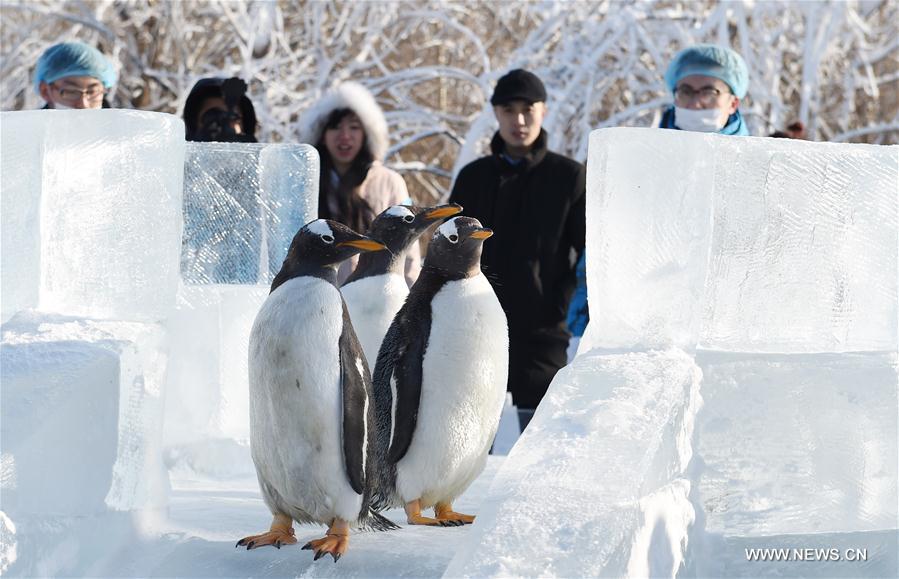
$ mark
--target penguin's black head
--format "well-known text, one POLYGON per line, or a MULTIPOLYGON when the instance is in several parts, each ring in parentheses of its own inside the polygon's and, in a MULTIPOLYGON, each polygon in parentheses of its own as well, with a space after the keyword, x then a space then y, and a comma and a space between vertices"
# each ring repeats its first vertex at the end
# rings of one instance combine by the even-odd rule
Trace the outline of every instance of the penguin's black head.
POLYGON ((323 278, 336 284, 337 266, 343 261, 361 252, 376 251, 386 249, 384 245, 358 233, 346 226, 331 220, 318 219, 304 225, 294 236, 281 269, 273 281, 271 291, 284 282, 295 277, 310 275, 323 278))
POLYGON ((425 207, 398 205, 390 207, 378 215, 372 223, 366 235, 383 243, 393 255, 397 255, 405 251, 427 228, 443 219, 458 214, 463 210, 459 204, 451 204, 432 207, 425 207))
POLYGON ((441 272, 445 276, 456 279, 475 276, 480 273, 480 259, 482 251, 483 241, 493 234, 492 230, 483 227, 477 219, 471 217, 460 216, 447 221, 438 228, 431 240, 423 267, 441 272))

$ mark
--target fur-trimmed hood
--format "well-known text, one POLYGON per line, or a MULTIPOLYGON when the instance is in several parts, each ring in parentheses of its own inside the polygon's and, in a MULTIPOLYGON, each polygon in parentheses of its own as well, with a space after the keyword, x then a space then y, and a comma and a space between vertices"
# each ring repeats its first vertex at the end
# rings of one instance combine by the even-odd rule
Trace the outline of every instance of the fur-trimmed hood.
POLYGON ((382 110, 368 89, 356 82, 350 81, 343 83, 323 96, 302 115, 299 122, 299 142, 314 145, 319 141, 323 132, 325 123, 330 113, 337 109, 346 108, 353 110, 360 119, 365 130, 368 150, 376 161, 383 161, 386 155, 389 142, 387 124, 382 110))

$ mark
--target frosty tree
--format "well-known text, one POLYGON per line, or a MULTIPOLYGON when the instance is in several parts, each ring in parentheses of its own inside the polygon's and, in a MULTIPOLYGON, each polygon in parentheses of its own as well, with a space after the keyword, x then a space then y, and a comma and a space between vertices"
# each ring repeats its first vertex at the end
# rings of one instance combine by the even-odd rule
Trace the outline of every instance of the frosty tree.
POLYGON ((546 83, 550 97, 546 124, 553 150, 584 160, 589 130, 610 126, 652 126, 670 99, 661 76, 671 56, 682 47, 699 41, 731 45, 746 58, 751 73, 750 92, 742 108, 754 135, 765 135, 797 119, 806 124, 811 140, 899 143, 899 3, 889 0, 783 2, 746 0, 739 2, 690 1, 502 2, 287 2, 236 0, 165 1, 139 0, 4 0, 2 4, 2 109, 31 109, 41 105, 29 82, 39 53, 55 42, 78 39, 95 45, 120 65, 121 80, 113 99, 117 105, 179 114, 188 90, 200 76, 239 75, 246 79, 260 118, 262 141, 289 142, 295 140, 297 119, 307 105, 336 83, 353 78, 368 86, 386 111, 392 139, 389 163, 404 173, 415 195, 425 203, 446 195, 454 171, 478 155, 496 127, 488 102, 494 81, 509 68, 523 66, 537 73, 546 83))

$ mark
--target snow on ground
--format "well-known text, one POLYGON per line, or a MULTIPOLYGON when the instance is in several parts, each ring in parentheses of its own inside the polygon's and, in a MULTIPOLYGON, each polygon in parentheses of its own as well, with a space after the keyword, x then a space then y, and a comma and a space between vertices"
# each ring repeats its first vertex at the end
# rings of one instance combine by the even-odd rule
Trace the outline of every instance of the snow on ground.
MULTIPOLYGON (((384 515, 403 527, 398 531, 352 533, 348 553, 336 565, 329 556, 314 562, 310 551, 300 550, 304 542, 324 536, 324 527, 294 526, 299 544, 278 549, 267 547, 249 551, 234 546, 239 538, 266 530, 272 519, 262 500, 255 476, 215 479, 194 476, 182 478, 173 477, 168 519, 152 529, 150 536, 136 544, 126 546, 106 555, 102 564, 90 570, 96 576, 174 577, 440 577, 460 544, 471 532, 471 526, 448 528, 413 527, 406 524, 402 509, 389 510, 384 515)), ((505 457, 491 457, 484 472, 454 506, 461 512, 476 514, 480 513, 480 501, 505 457)))

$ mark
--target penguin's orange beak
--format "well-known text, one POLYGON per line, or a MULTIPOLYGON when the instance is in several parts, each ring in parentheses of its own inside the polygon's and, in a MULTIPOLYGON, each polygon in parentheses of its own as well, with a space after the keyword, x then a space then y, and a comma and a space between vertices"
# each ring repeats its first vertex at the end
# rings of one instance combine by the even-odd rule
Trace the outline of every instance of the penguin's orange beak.
POLYGON ((462 206, 455 204, 451 204, 432 209, 425 214, 425 217, 430 220, 448 217, 458 214, 463 210, 462 206))
POLYGON ((349 246, 365 251, 376 251, 386 249, 386 245, 370 239, 361 239, 359 240, 346 241, 338 243, 337 246, 349 246))
POLYGON ((493 235, 493 230, 486 228, 480 229, 473 232, 469 237, 472 238, 481 240, 489 238, 493 235))

